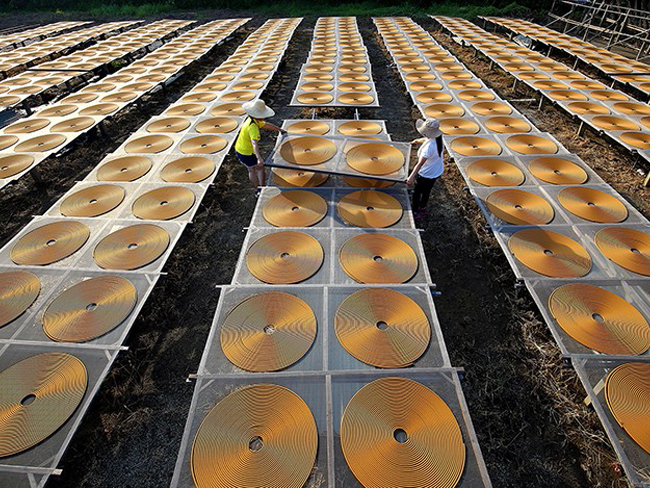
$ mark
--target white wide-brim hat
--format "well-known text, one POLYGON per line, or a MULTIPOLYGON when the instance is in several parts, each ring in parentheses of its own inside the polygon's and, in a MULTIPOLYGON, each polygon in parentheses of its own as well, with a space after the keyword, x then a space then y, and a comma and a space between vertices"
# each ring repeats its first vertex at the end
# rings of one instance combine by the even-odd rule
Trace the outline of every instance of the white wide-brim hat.
POLYGON ((251 117, 258 119, 264 119, 269 118, 274 116, 275 114, 274 110, 268 107, 262 99, 258 99, 251 101, 247 102, 242 105, 243 110, 251 117))
POLYGON ((433 118, 429 118, 425 120, 421 119, 416 122, 416 128, 419 133, 424 136, 430 138, 434 139, 442 135, 442 131, 440 129, 440 125, 439 121, 433 118))

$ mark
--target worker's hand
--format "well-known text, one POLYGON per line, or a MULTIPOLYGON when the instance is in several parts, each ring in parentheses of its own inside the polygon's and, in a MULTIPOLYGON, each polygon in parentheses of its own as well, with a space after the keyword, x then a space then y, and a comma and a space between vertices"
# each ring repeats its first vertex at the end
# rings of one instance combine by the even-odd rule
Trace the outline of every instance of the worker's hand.
POLYGON ((415 175, 410 175, 406 180, 407 185, 412 186, 415 182, 415 175))
POLYGON ((262 158, 258 158, 257 161, 257 166, 259 167, 263 167, 264 165, 264 160, 262 158))

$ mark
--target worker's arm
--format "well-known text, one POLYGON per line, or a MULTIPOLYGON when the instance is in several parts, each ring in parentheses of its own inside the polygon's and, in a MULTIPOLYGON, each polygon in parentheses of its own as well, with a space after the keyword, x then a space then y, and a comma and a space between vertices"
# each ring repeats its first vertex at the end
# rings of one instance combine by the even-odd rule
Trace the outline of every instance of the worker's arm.
POLYGON ((412 170, 410 175, 409 176, 406 181, 408 185, 413 185, 415 181, 417 175, 420 169, 426 161, 426 157, 421 157, 416 165, 412 170))
POLYGON ((264 165, 264 161, 261 155, 259 148, 258 140, 253 139, 251 142, 252 144, 254 153, 257 159, 257 164, 258 166, 262 166, 264 165))
POLYGON ((263 127, 264 128, 266 128, 277 131, 284 134, 286 131, 275 125, 267 121, 263 127))
POLYGON ((413 139, 415 140, 411 141, 411 144, 424 144, 422 143, 426 142, 427 138, 423 137, 424 138, 413 139))

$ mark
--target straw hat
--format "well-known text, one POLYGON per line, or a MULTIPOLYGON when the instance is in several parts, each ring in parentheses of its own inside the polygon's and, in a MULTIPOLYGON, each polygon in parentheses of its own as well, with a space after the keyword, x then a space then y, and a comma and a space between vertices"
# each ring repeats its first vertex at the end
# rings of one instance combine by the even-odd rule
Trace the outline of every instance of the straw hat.
POLYGON ((274 110, 268 107, 262 99, 258 99, 243 103, 242 107, 246 114, 253 118, 258 119, 264 119, 269 118, 274 116, 275 114, 274 110))
POLYGON ((440 129, 440 124, 438 120, 433 118, 428 118, 425 120, 421 119, 416 122, 416 128, 419 133, 424 136, 428 138, 434 139, 442 135, 442 131, 440 129))

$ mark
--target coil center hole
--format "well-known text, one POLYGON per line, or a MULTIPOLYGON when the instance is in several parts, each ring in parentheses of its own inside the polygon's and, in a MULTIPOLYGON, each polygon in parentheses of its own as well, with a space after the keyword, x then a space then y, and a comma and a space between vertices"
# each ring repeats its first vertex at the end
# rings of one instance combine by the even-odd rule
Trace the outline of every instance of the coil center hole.
POLYGON ((86 308, 87 311, 90 312, 94 311, 97 307, 98 305, 95 303, 91 303, 87 305, 86 308))
POLYGON ((522 206, 520 205, 515 205, 514 208, 520 210, 522 209, 522 206))
POLYGON ((47 246, 54 246, 52 245, 56 244, 56 240, 54 239, 50 239, 52 240, 48 240, 46 243, 47 246))
POLYGON ((559 175, 562 173, 558 170, 554 170, 553 172, 558 175, 559 175))
POLYGON ((129 250, 133 250, 137 248, 138 246, 138 244, 134 243, 132 243, 127 246, 127 247, 129 250))
POLYGON ((379 321, 376 323, 376 327, 380 330, 385 330, 388 328, 388 324, 384 321, 379 321))
POLYGON ((271 325, 268 325, 264 327, 263 331, 267 334, 272 334, 276 331, 275 327, 271 325))
POLYGON ((192 169, 191 168, 187 168, 186 170, 185 168, 185 173, 191 173, 192 171, 192 169))
POLYGON ((555 254, 550 250, 544 250, 544 254, 548 256, 552 256, 555 254))
POLYGON ((597 206, 592 202, 588 202, 587 205, 591 207, 597 206))
POLYGON ((88 202, 91 204, 96 204, 97 202, 97 200, 96 199, 92 199, 88 202))
POLYGON ((604 322, 604 318, 599 314, 596 313, 592 314, 592 318, 597 322, 602 323, 604 322))
POLYGON ((292 210, 290 211, 295 212, 299 210, 299 207, 295 206, 290 209, 292 210))
POLYGON ((634 254, 641 254, 639 250, 635 248, 632 248, 631 251, 634 254))
POLYGON ((290 254, 285 252, 280 255, 280 257, 283 259, 288 259, 290 255, 288 255, 290 254))
POLYGON ((249 444, 249 450, 256 452, 260 451, 263 447, 264 446, 263 439, 259 436, 255 436, 250 439, 249 444))
POLYGON ((34 394, 28 394, 20 401, 21 405, 26 406, 30 405, 35 401, 36 397, 34 394))
POLYGON ((374 209, 374 207, 370 206, 368 206, 367 209, 367 211, 373 211, 374 209))
POLYGON ((162 206, 164 206, 168 205, 168 201, 164 201, 160 202, 161 207, 162 206))
POLYGON ((126 168, 121 168, 120 171, 122 173, 126 172, 129 170, 126 168))
POLYGON ((6 171, 9 167, 5 165, 6 166, 2 166, 1 169, 4 171, 6 171))
POLYGON ((393 433, 394 438, 397 442, 401 443, 405 443, 408 439, 408 436, 405 430, 397 428, 393 433))
POLYGON ((375 262, 382 262, 383 260, 384 259, 380 256, 374 256, 373 259, 375 262))
POLYGON ((491 172, 492 177, 493 176, 497 176, 497 172, 491 172))

